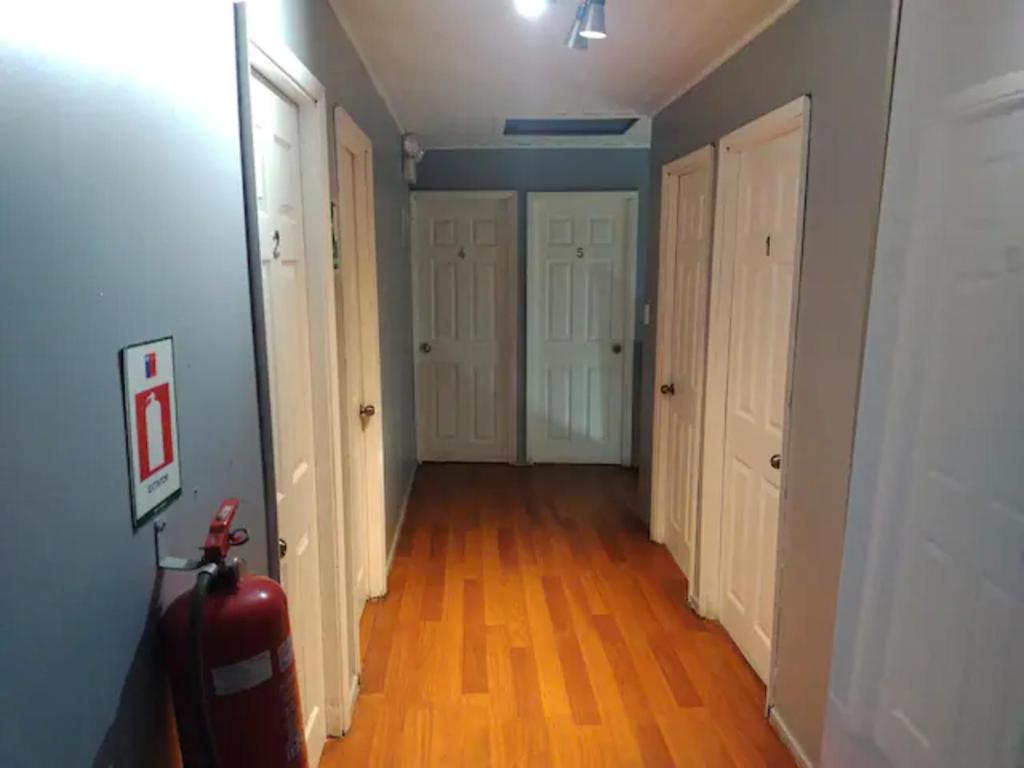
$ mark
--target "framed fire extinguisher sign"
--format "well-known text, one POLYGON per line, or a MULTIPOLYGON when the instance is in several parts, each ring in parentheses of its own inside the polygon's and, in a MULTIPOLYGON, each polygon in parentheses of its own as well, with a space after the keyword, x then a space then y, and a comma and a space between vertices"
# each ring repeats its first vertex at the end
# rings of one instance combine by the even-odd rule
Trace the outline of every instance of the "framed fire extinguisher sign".
POLYGON ((181 493, 180 463, 174 379, 173 338, 168 337, 123 348, 120 355, 123 387, 133 527, 139 527, 174 501, 181 493))

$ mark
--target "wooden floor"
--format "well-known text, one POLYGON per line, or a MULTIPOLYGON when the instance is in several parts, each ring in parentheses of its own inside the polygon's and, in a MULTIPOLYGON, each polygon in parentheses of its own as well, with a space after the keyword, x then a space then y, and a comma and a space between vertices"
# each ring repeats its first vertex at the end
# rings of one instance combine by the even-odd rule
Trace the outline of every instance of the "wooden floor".
POLYGON ((350 735, 329 744, 320 767, 381 766, 793 766, 793 761, 762 717, 764 688, 719 626, 701 621, 685 606, 685 579, 664 547, 651 543, 633 511, 636 474, 616 468, 425 465, 419 470, 390 579, 388 597, 368 605, 360 626, 363 658, 362 687, 350 735))

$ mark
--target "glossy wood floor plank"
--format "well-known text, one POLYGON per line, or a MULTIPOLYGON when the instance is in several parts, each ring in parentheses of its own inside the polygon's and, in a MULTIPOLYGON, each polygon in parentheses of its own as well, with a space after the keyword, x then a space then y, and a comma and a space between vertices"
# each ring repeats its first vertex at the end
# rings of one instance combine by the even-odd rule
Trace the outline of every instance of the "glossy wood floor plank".
POLYGON ((686 605, 686 581, 665 548, 651 543, 635 512, 636 476, 623 469, 598 467, 425 465, 419 469, 384 600, 369 603, 361 620, 362 682, 351 734, 328 745, 320 768, 359 766, 510 766, 675 766, 719 768, 794 766, 792 759, 764 720, 764 687, 720 627, 700 620, 686 605))
POLYGON ((488 680, 486 660, 487 644, 484 616, 484 599, 483 588, 478 580, 468 580, 463 583, 463 625, 462 666, 463 693, 486 693, 488 689, 488 680))
POLYGON ((510 661, 512 672, 512 681, 517 709, 516 713, 518 717, 536 722, 540 721, 543 717, 543 707, 540 694, 537 669, 532 649, 528 647, 510 647, 510 661))

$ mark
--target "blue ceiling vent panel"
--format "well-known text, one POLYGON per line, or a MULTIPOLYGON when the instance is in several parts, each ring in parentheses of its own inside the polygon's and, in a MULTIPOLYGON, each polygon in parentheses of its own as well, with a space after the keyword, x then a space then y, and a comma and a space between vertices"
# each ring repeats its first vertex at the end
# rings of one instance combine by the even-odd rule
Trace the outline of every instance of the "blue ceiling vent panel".
POLYGON ((549 136, 553 137, 622 136, 636 124, 638 118, 576 118, 506 119, 504 130, 504 136, 549 136))

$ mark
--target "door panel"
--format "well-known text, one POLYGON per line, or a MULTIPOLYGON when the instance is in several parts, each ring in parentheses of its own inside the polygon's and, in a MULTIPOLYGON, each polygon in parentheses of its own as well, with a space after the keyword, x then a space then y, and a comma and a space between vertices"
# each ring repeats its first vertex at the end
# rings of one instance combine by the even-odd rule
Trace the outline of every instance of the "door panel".
POLYGON ((497 291, 499 283, 495 264, 491 263, 471 264, 472 272, 471 307, 472 305, 470 340, 477 343, 497 343, 497 291))
POLYGON ((653 459, 653 502, 664 522, 664 541, 686 577, 692 578, 695 555, 700 476, 709 282, 713 151, 708 148, 682 160, 683 165, 677 173, 667 169, 663 176, 663 257, 659 266, 658 333, 655 405, 655 451, 653 459), (671 387, 668 392, 661 392, 661 386, 671 387))
POLYGON ((802 131, 795 129, 763 143, 731 151, 739 153, 735 216, 722 234, 733 243, 732 306, 728 352, 725 445, 725 503, 723 511, 723 591, 722 622, 763 680, 767 680, 773 624, 781 470, 772 466, 772 456, 781 456, 792 305, 793 278, 799 222, 802 157, 802 131))
POLYGON ((550 341, 571 342, 573 337, 572 316, 572 306, 573 268, 571 263, 549 263, 544 267, 547 271, 547 287, 545 325, 546 330, 545 341, 550 341))
POLYGON ((318 756, 326 738, 324 682, 312 390, 302 194, 301 189, 298 107, 255 74, 251 79, 258 210, 273 430, 279 535, 288 542, 288 553, 281 561, 281 583, 287 595, 309 754, 318 756))
POLYGON ((457 276, 457 264, 453 262, 439 263, 432 261, 430 265, 430 271, 432 275, 432 294, 431 298, 432 309, 430 313, 432 320, 432 337, 435 341, 444 340, 455 341, 457 337, 457 290, 456 286, 457 276))
POLYGON ((512 264, 513 225, 509 199, 460 195, 417 195, 415 201, 414 291, 416 298, 415 340, 417 348, 417 415, 420 461, 507 461, 510 455, 511 401, 515 396, 510 383, 514 364, 510 340, 515 330, 515 312, 508 299, 512 264))
POLYGON ((633 210, 632 196, 621 193, 545 193, 530 196, 530 254, 528 270, 529 331, 528 336, 529 375, 528 434, 529 456, 532 461, 619 464, 622 460, 624 385, 626 380, 627 304, 628 267, 633 210))

